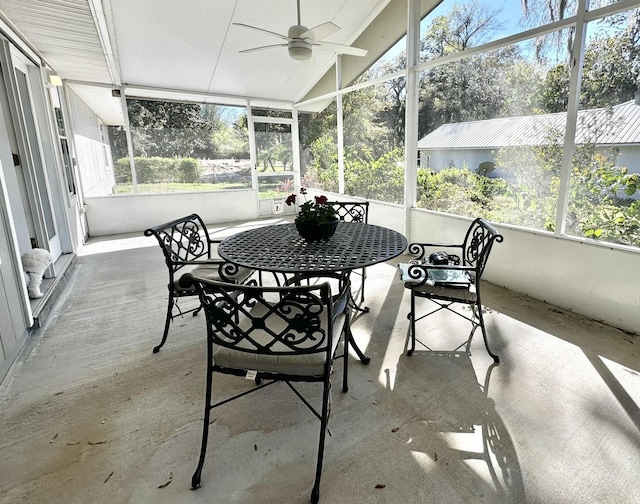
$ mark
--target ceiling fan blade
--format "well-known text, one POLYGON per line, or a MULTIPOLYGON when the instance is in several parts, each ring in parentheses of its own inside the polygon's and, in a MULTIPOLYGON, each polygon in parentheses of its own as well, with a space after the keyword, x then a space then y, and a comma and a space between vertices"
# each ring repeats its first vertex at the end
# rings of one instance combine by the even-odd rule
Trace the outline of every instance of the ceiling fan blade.
POLYGON ((275 45, 271 45, 256 47, 239 51, 239 53, 248 53, 255 52, 268 49, 276 48, 287 47, 287 44, 273 44, 275 45))
POLYGON ((289 37, 278 33, 261 28, 241 23, 231 23, 234 25, 250 29, 264 33, 289 41, 289 37))
POLYGON ((327 22, 316 26, 308 30, 300 35, 300 38, 310 38, 315 41, 319 41, 326 37, 327 37, 340 30, 340 27, 331 22, 327 22))
POLYGON ((367 55, 367 50, 355 47, 327 42, 321 42, 312 45, 320 50, 324 50, 334 52, 339 54, 343 54, 362 57, 367 55))

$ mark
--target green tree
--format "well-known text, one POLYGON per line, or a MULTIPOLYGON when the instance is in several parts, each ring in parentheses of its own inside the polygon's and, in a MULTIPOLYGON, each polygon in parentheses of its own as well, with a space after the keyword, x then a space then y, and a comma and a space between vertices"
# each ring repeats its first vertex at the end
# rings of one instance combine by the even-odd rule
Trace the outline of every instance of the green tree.
POLYGON ((247 159, 250 157, 249 150, 249 138, 247 116, 244 108, 238 107, 217 107, 213 109, 207 109, 216 114, 210 119, 216 126, 211 133, 209 141, 210 145, 210 151, 213 158, 221 159, 226 158, 247 159))
MULTIPOLYGON (((419 136, 423 136, 444 124, 493 118, 502 115, 520 115, 531 112, 535 105, 532 100, 540 80, 539 72, 524 60, 517 46, 509 46, 427 69, 420 75, 419 136)), ((488 40, 501 26, 498 9, 488 7, 475 1, 455 6, 446 14, 435 17, 429 24, 421 41, 421 60, 431 60, 476 46, 488 40)))
POLYGON ((394 203, 402 203, 404 198, 404 151, 400 147, 384 154, 377 159, 367 162, 356 160, 345 163, 345 183, 349 194, 369 199, 374 199, 394 203))
MULTIPOLYGON (((378 85, 355 90, 343 95, 343 127, 345 158, 345 178, 351 177, 351 181, 360 174, 364 176, 378 159, 403 143, 398 139, 397 130, 403 130, 404 118, 401 127, 397 124, 400 105, 400 98, 404 90, 384 85, 378 85)), ((338 191, 337 148, 336 134, 337 120, 337 108, 334 101, 321 112, 313 116, 307 115, 300 116, 301 143, 304 184, 332 191, 338 191)), ((363 188, 362 184, 348 183, 347 190, 351 195, 354 187, 363 188)), ((366 80, 375 75, 376 69, 371 69, 362 79, 366 80)))
POLYGON ((310 161, 306 168, 302 182, 303 186, 308 187, 314 187, 334 192, 338 192, 338 160, 337 145, 331 131, 313 140, 310 145, 310 161))
POLYGON ((529 71, 527 80, 523 80, 525 62, 520 55, 517 47, 512 46, 499 49, 428 69, 420 76, 419 137, 424 136, 441 125, 469 121, 481 120, 506 115, 508 110, 521 114, 529 107, 516 92, 526 86, 535 86, 536 72, 529 71), (504 85, 510 80, 519 84, 515 89, 504 85))
POLYGON ((436 58, 454 52, 458 52, 480 44, 487 41, 494 32, 502 28, 502 24, 499 19, 500 9, 491 7, 476 0, 472 0, 462 5, 455 5, 445 15, 437 16, 426 29, 425 35, 421 40, 421 56, 426 60, 436 58))
POLYGON ((379 86, 371 86, 366 88, 353 91, 343 96, 343 129, 345 152, 346 157, 351 160, 359 159, 369 161, 376 158, 389 151, 392 141, 389 129, 385 123, 384 118, 387 108, 390 104, 385 100, 386 96, 385 89, 379 86))
MULTIPOLYGON (((600 147, 595 140, 602 135, 615 130, 617 126, 610 115, 600 113, 596 114, 582 117, 581 129, 585 130, 584 137, 590 141, 576 145, 573 159, 567 219, 567 232, 579 236, 636 246, 640 246, 640 175, 628 173, 626 168, 617 166, 618 153, 617 149, 600 147)), ((499 204, 500 212, 495 214, 496 221, 554 231, 560 170, 564 140, 563 130, 548 129, 541 145, 504 148, 497 153, 496 166, 512 174, 513 180, 509 185, 510 202, 506 200, 499 204)))
MULTIPOLYGON (((282 169, 287 170, 286 165, 291 162, 292 158, 291 146, 292 142, 291 135, 291 126, 287 124, 267 123, 254 123, 255 138, 258 166, 262 166, 263 171, 271 170, 276 172, 276 166, 282 166, 282 169)), ((273 117, 273 115, 268 116, 273 117)))
POLYGON ((184 157, 201 157, 208 154, 210 134, 216 127, 217 121, 211 121, 212 114, 208 109, 216 107, 212 105, 202 105, 193 103, 152 100, 128 99, 127 104, 134 151, 135 156, 184 157))
MULTIPOLYGON (((605 107, 625 102, 634 98, 640 77, 640 48, 637 43, 635 16, 630 13, 626 24, 619 30, 606 30, 594 35, 585 50, 580 97, 580 108, 585 109, 605 107)), ((544 111, 550 113, 567 111, 570 70, 568 64, 561 64, 550 70, 546 75, 541 94, 541 102, 544 111)))
POLYGON ((612 35, 605 33, 600 33, 592 39, 585 53, 583 77, 580 100, 582 108, 593 108, 614 105, 633 99, 638 85, 640 74, 640 47, 634 42, 634 33, 627 29, 612 35))
POLYGON ((542 111, 540 97, 544 88, 544 75, 542 70, 537 66, 532 65, 517 53, 507 57, 510 57, 509 63, 502 68, 500 78, 506 91, 502 107, 501 115, 509 117, 523 116, 540 113, 542 111))
POLYGON ((570 78, 568 65, 558 65, 548 71, 544 79, 544 84, 540 96, 543 111, 547 113, 565 112, 567 111, 569 92, 569 82, 570 78))
MULTIPOLYGON (((384 124, 389 133, 388 143, 394 148, 404 145, 406 104, 406 78, 403 76, 385 81, 382 85, 384 88, 384 95, 379 96, 386 104, 378 114, 379 121, 384 124)), ((372 68, 370 73, 372 77, 387 75, 402 70, 406 68, 406 51, 402 51, 390 61, 385 62, 372 68)))
POLYGON ((248 129, 237 124, 229 125, 224 124, 219 128, 214 130, 211 134, 210 142, 212 157, 221 159, 226 158, 232 158, 249 159, 249 148, 248 129))

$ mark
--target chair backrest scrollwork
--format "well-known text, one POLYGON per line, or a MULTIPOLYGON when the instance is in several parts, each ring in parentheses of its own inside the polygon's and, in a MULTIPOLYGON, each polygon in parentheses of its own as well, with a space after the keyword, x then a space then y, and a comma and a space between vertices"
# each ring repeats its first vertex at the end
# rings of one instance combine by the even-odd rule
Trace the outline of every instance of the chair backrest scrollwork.
POLYGON ((342 221, 349 222, 359 222, 368 223, 368 215, 369 201, 332 201, 327 203, 335 208, 336 212, 336 216, 342 221))
POLYGON ((224 261, 218 257, 215 248, 222 240, 210 238, 205 223, 198 214, 192 214, 176 220, 150 228, 144 231, 145 236, 155 236, 163 252, 169 273, 169 284, 171 289, 178 277, 177 272, 188 265, 191 269, 198 264, 206 264, 218 265, 218 273, 219 277, 233 283, 240 270, 236 264, 224 261))
POLYGON ((491 224, 482 218, 476 218, 472 223, 468 229, 463 244, 462 257, 463 265, 474 267, 476 274, 476 278, 480 279, 485 267, 494 242, 503 242, 503 237, 491 224))
POLYGON ((184 267, 186 262, 210 258, 211 246, 206 227, 200 216, 196 214, 191 215, 145 230, 145 235, 156 237, 162 249, 168 267, 174 273, 184 267))
POLYGON ((331 314, 332 310, 331 291, 328 283, 306 286, 268 287, 249 285, 231 285, 227 283, 212 281, 186 274, 184 281, 195 283, 207 321, 208 336, 213 344, 248 353, 267 355, 293 355, 326 352, 331 348, 331 314))

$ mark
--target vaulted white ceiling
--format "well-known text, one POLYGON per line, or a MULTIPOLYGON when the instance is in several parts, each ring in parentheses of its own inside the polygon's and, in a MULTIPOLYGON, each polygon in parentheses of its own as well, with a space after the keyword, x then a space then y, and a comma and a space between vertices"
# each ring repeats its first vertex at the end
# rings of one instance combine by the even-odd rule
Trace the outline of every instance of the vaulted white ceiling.
MULTIPOLYGON (((297 24, 296 0, 70 0, 0 0, 1 28, 21 34, 33 50, 108 124, 121 123, 117 99, 111 96, 112 88, 124 86, 126 92, 146 96, 166 96, 166 90, 183 92, 183 97, 244 103, 246 98, 292 103, 329 91, 335 84, 335 53, 314 49, 311 61, 297 61, 290 58, 285 47, 249 53, 238 53, 244 49, 282 42, 278 37, 232 24, 239 23, 260 27, 272 32, 286 34, 289 26, 297 24)), ((350 81, 372 64, 406 32, 407 0, 300 0, 301 24, 310 28, 330 20, 342 29, 324 39, 331 42, 362 47, 368 50, 367 57, 343 56, 343 80, 350 81)), ((422 0, 422 10, 425 14, 439 0, 422 0)))

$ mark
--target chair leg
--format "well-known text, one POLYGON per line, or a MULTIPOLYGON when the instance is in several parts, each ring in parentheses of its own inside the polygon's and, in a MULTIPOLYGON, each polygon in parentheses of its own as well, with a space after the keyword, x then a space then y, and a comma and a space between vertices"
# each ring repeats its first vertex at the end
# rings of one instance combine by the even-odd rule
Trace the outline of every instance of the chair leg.
POLYGON ((343 338, 344 344, 343 361, 343 385, 342 389, 343 393, 348 392, 348 372, 349 342, 351 338, 351 334, 349 316, 348 314, 345 322, 346 326, 345 331, 343 338))
POLYGON ((409 348, 407 352, 407 356, 411 356, 415 349, 415 300, 416 299, 412 291, 411 296, 410 312, 408 316, 410 322, 410 344, 409 348))
POLYGON ((348 338, 349 342, 363 364, 367 365, 370 361, 370 357, 366 356, 358 346, 353 338, 351 333, 350 333, 348 338))
POLYGON ((158 345, 153 348, 153 353, 158 353, 160 349, 165 344, 168 334, 172 319, 172 314, 175 301, 172 291, 170 291, 169 294, 167 313, 163 335, 161 341, 158 345))
POLYGON ((321 421, 321 428, 319 441, 317 463, 315 480, 311 495, 311 504, 318 504, 320 493, 320 484, 322 469, 324 451, 325 439, 328 421, 328 408, 330 389, 330 382, 328 376, 324 382, 323 399, 321 421))
POLYGON ((484 341, 487 351, 497 365, 500 361, 499 356, 493 353, 490 348, 489 345, 486 331, 482 311, 482 306, 479 301, 474 307, 475 310, 477 310, 477 315, 483 336, 484 341))
POLYGON ((205 406, 202 436, 201 446, 198 464, 192 478, 191 486, 194 490, 200 486, 201 478, 201 474, 206 454, 209 430, 211 407, 212 378, 213 372, 209 363, 207 371, 208 375, 207 376, 205 406))

